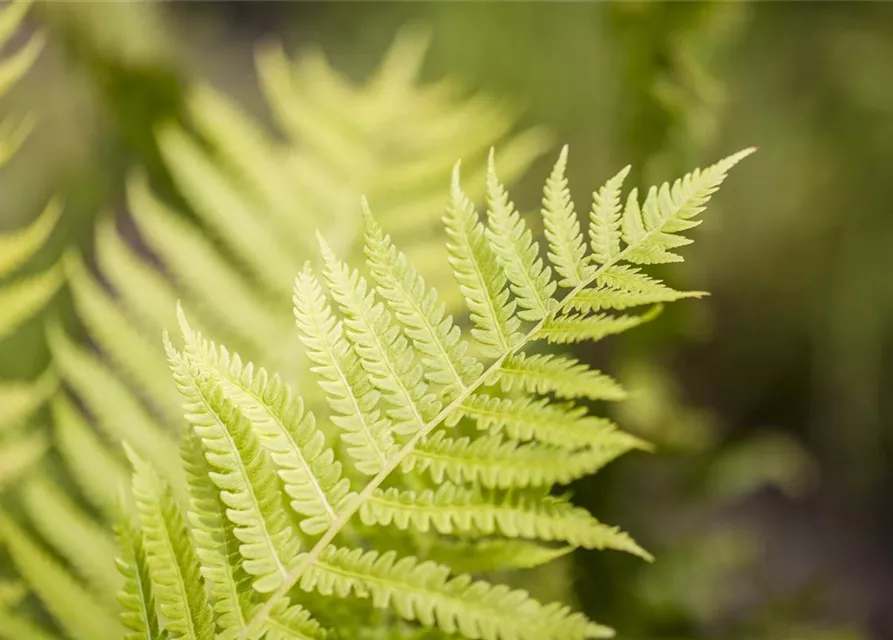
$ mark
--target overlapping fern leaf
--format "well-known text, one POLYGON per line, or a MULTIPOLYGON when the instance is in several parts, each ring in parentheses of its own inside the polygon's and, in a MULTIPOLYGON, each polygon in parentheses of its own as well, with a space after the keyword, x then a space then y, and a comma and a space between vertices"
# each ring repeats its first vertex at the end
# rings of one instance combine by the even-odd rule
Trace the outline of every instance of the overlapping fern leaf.
POLYGON ((621 199, 622 173, 595 194, 590 217, 588 252, 564 179, 565 149, 546 187, 542 212, 549 250, 543 251, 498 180, 492 157, 488 168, 486 221, 461 189, 457 165, 445 220, 450 261, 473 324, 468 338, 432 289, 366 209, 366 263, 362 272, 345 263, 321 238, 321 267, 304 266, 294 284, 294 317, 330 410, 313 413, 285 382, 199 334, 180 309, 181 347, 165 335, 168 360, 191 426, 182 448, 188 480, 189 506, 184 510, 150 463, 135 457, 133 483, 137 530, 125 539, 124 623, 149 638, 160 627, 173 638, 250 638, 323 638, 351 632, 351 618, 386 611, 379 624, 477 640, 570 640, 610 636, 611 631, 561 604, 541 604, 524 593, 454 569, 477 543, 491 551, 491 568, 519 567, 532 557, 544 562, 573 548, 613 549, 649 558, 627 533, 599 521, 550 489, 595 471, 641 443, 606 419, 590 416, 581 399, 622 397, 618 383, 574 360, 527 353, 536 343, 593 340, 628 329, 654 314, 614 313, 687 296, 641 271, 643 265, 680 260, 676 251, 730 168, 753 150, 749 149, 649 191, 641 204, 634 190, 621 199), (354 616, 338 615, 353 605, 354 616), (149 576, 145 588, 136 577, 149 576))
MULTIPOLYGON (((12 565, 73 640, 119 640, 119 626, 105 626, 109 633, 71 629, 65 622, 68 588, 85 592, 113 619, 118 605, 114 592, 125 579, 100 560, 101 576, 89 564, 98 557, 77 549, 107 550, 118 508, 118 488, 129 476, 122 440, 169 485, 179 505, 191 499, 191 466, 181 464, 177 448, 184 414, 159 336, 176 322, 177 300, 197 325, 247 358, 277 371, 292 387, 304 379, 308 368, 288 303, 294 276, 316 252, 315 240, 304 229, 317 225, 338 251, 359 256, 363 239, 346 232, 362 227, 358 193, 374 196, 384 225, 402 238, 413 237, 412 254, 426 258, 423 268, 447 290, 449 273, 434 267, 444 244, 435 235, 451 163, 460 155, 472 160, 476 193, 483 193, 487 148, 497 142, 505 151, 508 177, 519 176, 546 147, 539 130, 512 134, 518 113, 483 95, 466 98, 450 80, 421 85, 416 76, 424 54, 425 37, 408 31, 399 37, 370 81, 354 85, 314 53, 290 62, 279 49, 268 48, 259 55, 258 68, 269 106, 284 136, 273 136, 235 104, 206 85, 193 89, 187 105, 194 136, 170 124, 156 133, 164 160, 190 212, 176 211, 137 173, 127 186, 130 212, 141 242, 138 249, 110 218, 96 228, 94 266, 72 251, 52 274, 54 284, 64 271, 78 317, 92 344, 82 344, 55 322, 47 330, 53 369, 35 384, 0 387, 0 426, 23 424, 36 407, 49 400, 53 426, 50 444, 64 463, 65 475, 50 482, 23 484, 12 522, 33 548, 53 559, 53 573, 22 570, 35 556, 19 556, 10 544, 12 565), (53 510, 61 506, 76 542, 52 529, 53 510)), ((344 424, 338 420, 287 424, 301 433, 293 442, 268 429, 261 434, 263 445, 277 447, 273 464, 290 468, 283 481, 291 492, 289 501, 311 510, 293 531, 318 530, 329 523, 328 511, 303 493, 294 447, 316 447, 320 427, 329 441, 344 424)), ((58 212, 52 208, 16 244, 22 259, 43 242, 58 212)), ((14 453, 16 478, 47 448, 46 435, 32 431, 27 444, 14 453)), ((288 629, 307 628, 304 612, 293 608, 279 612, 277 634, 290 638, 288 629)), ((307 408, 325 407, 333 398, 310 383, 299 388, 307 408)), ((13 3, 0 21, 0 34, 8 33, 8 17, 20 16, 25 4, 13 3)), ((329 446, 339 461, 353 445, 347 436, 329 446)), ((395 446, 383 421, 374 431, 384 449, 395 446)), ((311 473, 322 475, 331 458, 319 457, 311 473)), ((0 238, 0 270, 9 253, 0 238)), ((334 502, 345 483, 332 492, 334 502)))
MULTIPOLYGON (((0 231, 0 341, 7 340, 27 321, 42 309, 58 290, 61 280, 60 269, 53 267, 34 273, 32 269, 26 270, 30 261, 44 246, 55 226, 60 213, 59 202, 51 201, 37 219, 25 228, 11 231, 0 231)), ((35 464, 47 448, 46 435, 24 427, 52 392, 55 384, 48 372, 34 382, 0 381, 0 491, 35 464)), ((0 98, 33 66, 43 44, 41 35, 32 35, 24 44, 0 59, 0 98)), ((6 164, 27 138, 34 124, 33 118, 8 115, 0 123, 0 167, 6 164)), ((31 2, 17 0, 0 9, 0 48, 6 47, 19 29, 31 2)))

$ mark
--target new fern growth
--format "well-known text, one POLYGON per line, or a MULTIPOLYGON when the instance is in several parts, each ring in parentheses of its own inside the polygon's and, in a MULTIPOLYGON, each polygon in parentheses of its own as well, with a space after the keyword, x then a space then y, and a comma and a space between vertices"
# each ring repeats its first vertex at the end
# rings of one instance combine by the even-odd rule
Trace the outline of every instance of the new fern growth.
POLYGON ((641 203, 634 189, 622 203, 623 171, 595 194, 589 218, 589 251, 564 178, 566 148, 545 185, 542 214, 549 249, 544 252, 498 179, 491 154, 486 183, 486 221, 463 192, 457 164, 445 219, 450 263, 472 322, 468 336, 366 207, 365 261, 361 272, 347 264, 320 238, 321 266, 304 265, 294 284, 294 312, 298 331, 328 405, 328 415, 315 415, 283 380, 202 336, 179 310, 182 347, 164 335, 168 359, 190 426, 180 445, 185 485, 172 487, 153 466, 131 450, 133 507, 120 523, 123 623, 129 638, 360 638, 365 623, 389 628, 389 638, 412 637, 426 629, 435 636, 491 640, 569 640, 610 636, 612 631, 559 604, 540 604, 526 593, 452 570, 475 545, 492 555, 491 568, 521 566, 528 551, 544 562, 572 547, 614 549, 650 558, 629 535, 596 519, 550 489, 590 473, 642 443, 606 419, 592 416, 575 400, 622 398, 622 389, 611 379, 568 357, 527 353, 536 344, 597 340, 649 320, 660 303, 696 294, 676 291, 642 271, 642 265, 680 261, 676 249, 690 242, 685 236, 731 167, 753 150, 748 149, 671 183, 650 189, 641 203), (613 312, 652 304, 639 315, 613 312), (325 436, 336 428, 343 447, 325 436))

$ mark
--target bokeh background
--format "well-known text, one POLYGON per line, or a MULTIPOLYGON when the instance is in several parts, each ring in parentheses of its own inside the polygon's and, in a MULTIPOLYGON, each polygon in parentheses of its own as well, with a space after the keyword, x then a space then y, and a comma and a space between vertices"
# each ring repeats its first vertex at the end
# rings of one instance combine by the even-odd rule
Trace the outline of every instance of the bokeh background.
MULTIPOLYGON (((38 273, 75 245, 89 254, 96 217, 126 210, 125 180, 134 167, 145 167, 159 184, 167 180, 153 131, 161 123, 184 118, 184 97, 193 82, 209 82, 263 122, 270 122, 254 73, 254 51, 261 41, 281 41, 292 55, 321 48, 333 66, 354 80, 368 77, 401 27, 410 24, 429 30, 431 39, 422 78, 454 77, 469 93, 482 91, 522 111, 518 129, 541 125, 550 133, 551 149, 515 184, 516 199, 533 210, 543 178, 562 143, 571 144, 570 180, 580 209, 591 190, 630 162, 634 185, 666 180, 749 145, 761 148, 725 184, 682 267, 666 272, 671 284, 712 292, 705 301, 673 305, 658 322, 581 355, 619 376, 635 393, 617 415, 623 426, 656 442, 656 453, 629 457, 573 488, 577 501, 630 531, 660 559, 652 567, 609 554, 579 553, 540 576, 537 589, 559 591, 628 638, 755 640, 893 638, 893 116, 893 3, 563 3, 58 2, 36 4, 26 29, 43 31, 48 43, 36 67, 5 100, 3 110, 34 112, 39 123, 29 141, 0 176, 0 232, 18 228, 34 219, 51 192, 66 203, 58 230, 28 268, 38 273)), ((43 328, 47 317, 70 314, 70 301, 64 290, 45 311, 0 343, 0 376, 33 379, 49 362, 43 328)))

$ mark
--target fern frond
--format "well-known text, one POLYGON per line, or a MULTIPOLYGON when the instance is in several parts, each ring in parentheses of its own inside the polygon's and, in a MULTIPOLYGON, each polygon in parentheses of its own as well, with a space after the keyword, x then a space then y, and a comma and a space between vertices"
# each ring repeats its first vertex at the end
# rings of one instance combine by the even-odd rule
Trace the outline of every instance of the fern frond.
MULTIPOLYGON (((548 318, 537 331, 536 338, 545 340, 554 344, 560 344, 600 340, 607 336, 624 332, 654 319, 661 311, 661 306, 656 306, 647 312, 639 315, 624 315, 614 316, 605 314, 587 315, 575 313, 548 318)), ((571 301, 576 296, 570 296, 571 301)))
POLYGON ((590 215, 589 234, 593 260, 599 264, 607 264, 616 259, 620 252, 621 226, 621 187, 631 168, 627 166, 609 180, 606 184, 593 194, 593 200, 590 215))
POLYGON ((186 400, 186 417, 201 439, 214 470, 210 478, 220 490, 220 495, 227 507, 227 516, 235 526, 234 533, 241 543, 240 551, 243 557, 243 569, 256 578, 252 586, 260 593, 274 591, 283 580, 300 547, 300 539, 295 537, 283 507, 279 481, 272 463, 261 446, 249 420, 201 371, 188 355, 182 355, 165 339, 171 368, 178 387, 186 400))
POLYGON ((413 435, 440 411, 440 403, 430 391, 423 379, 421 366, 417 363, 408 341, 393 322, 390 311, 380 302, 376 300, 374 292, 370 290, 364 278, 337 259, 325 243, 320 238, 325 265, 325 276, 333 297, 342 310, 347 335, 372 383, 391 406, 387 411, 396 434, 413 435))
POLYGON ((250 587, 250 576, 240 566, 239 542, 234 533, 234 528, 227 516, 226 507, 210 480, 212 471, 206 459, 202 443, 195 431, 190 429, 185 433, 181 447, 181 454, 187 479, 187 491, 190 503, 188 514, 189 526, 201 566, 201 573, 209 589, 215 613, 218 632, 217 638, 225 639, 230 638, 246 623, 247 615, 253 603, 250 587), (248 591, 242 587, 249 584, 248 591))
POLYGON ((624 251, 624 259, 635 264, 648 264, 680 261, 681 257, 671 251, 692 241, 678 234, 701 223, 693 218, 701 213, 710 197, 717 189, 733 166, 756 150, 749 148, 732 155, 703 170, 696 170, 675 181, 672 185, 665 183, 659 187, 651 187, 640 211, 634 190, 631 194, 623 214, 622 227, 624 240, 628 246, 624 251))
POLYGON ((427 287, 424 281, 403 253, 398 251, 364 204, 367 224, 366 251, 369 267, 378 285, 378 291, 389 304, 420 357, 427 379, 430 383, 444 386, 443 394, 447 399, 462 391, 469 381, 479 376, 484 367, 471 356, 467 355, 468 345, 461 338, 461 332, 438 299, 436 290, 427 287))
POLYGON ((188 640, 211 640, 214 636, 212 612, 200 573, 200 564, 190 540, 183 516, 169 488, 151 466, 129 449, 127 453, 134 468, 132 490, 148 566, 164 628, 175 638, 184 638, 188 640))
POLYGON ((516 398, 499 398, 480 393, 471 396, 457 408, 466 416, 475 419, 478 429, 503 434, 512 439, 522 441, 534 440, 547 444, 573 449, 601 442, 607 432, 616 428, 609 420, 586 415, 586 409, 568 404, 549 403, 548 399, 516 398))
POLYGON ((626 397, 626 393, 619 383, 608 375, 591 369, 576 359, 548 354, 539 354, 529 355, 522 353, 516 353, 505 359, 497 373, 498 383, 505 392, 509 393, 515 390, 537 394, 553 393, 556 397, 571 399, 580 397, 595 400, 619 401, 626 397))
POLYGON ((161 640, 161 624, 158 619, 154 594, 141 534, 129 516, 121 514, 115 528, 118 545, 122 557, 116 560, 116 566, 124 580, 118 599, 123 609, 120 616, 122 624, 130 631, 123 636, 124 640, 161 640))
POLYGON ((612 636, 610 630, 590 622, 580 614, 571 613, 568 607, 555 604, 544 606, 531 599, 526 592, 473 580, 465 574, 450 579, 450 568, 430 562, 420 562, 412 557, 398 558, 397 553, 341 549, 330 546, 324 550, 319 559, 302 577, 300 585, 303 590, 314 590, 324 595, 346 596, 351 594, 370 599, 376 608, 390 607, 402 618, 429 626, 436 626, 448 633, 458 633, 473 640, 579 640, 612 636))
MULTIPOLYGON (((472 331, 475 347, 493 359, 487 368, 426 421, 418 414, 417 399, 437 391, 426 387, 413 350, 361 276, 347 267, 322 243, 328 283, 344 314, 348 338, 369 375, 390 404, 398 404, 417 425, 406 431, 407 440, 305 554, 301 554, 276 591, 259 607, 239 637, 245 638, 262 627, 293 586, 322 586, 324 594, 372 596, 387 604, 396 592, 398 615, 472 638, 585 637, 605 630, 579 617, 573 631, 556 624, 540 629, 532 623, 521 629, 513 626, 519 619, 501 621, 498 612, 491 612, 492 627, 482 630, 467 603, 451 606, 457 617, 472 616, 461 626, 434 614, 438 604, 430 604, 425 618, 420 618, 420 600, 406 599, 414 586, 395 580, 395 556, 330 547, 358 511, 368 524, 396 523, 417 534, 431 528, 449 534, 482 528, 488 532, 555 539, 593 547, 616 546, 647 557, 629 538, 562 503, 536 493, 519 504, 521 498, 480 491, 485 479, 467 489, 453 488, 419 493, 413 477, 391 478, 393 470, 428 469, 464 480, 463 474, 485 474, 454 460, 437 460, 438 445, 458 456, 473 451, 472 441, 438 439, 431 434, 441 426, 453 426, 464 418, 483 430, 525 443, 523 451, 566 450, 596 468, 629 449, 646 447, 638 440, 619 433, 612 421, 587 415, 585 408, 533 396, 529 389, 561 389, 565 395, 578 395, 577 388, 597 396, 604 381, 592 376, 574 382, 573 393, 559 379, 572 374, 575 362, 515 359, 522 348, 537 340, 564 342, 598 338, 626 330, 652 317, 660 307, 640 316, 611 316, 604 314, 568 313, 576 295, 598 282, 598 278, 650 243, 661 247, 657 233, 683 229, 677 215, 692 216, 705 201, 709 187, 696 186, 682 192, 694 195, 676 198, 662 230, 640 218, 644 232, 635 238, 626 233, 623 218, 620 226, 628 245, 594 269, 524 335, 519 334, 522 310, 516 314, 517 299, 530 293, 519 288, 519 264, 529 275, 546 273, 524 239, 524 229, 514 223, 514 209, 491 179, 491 211, 502 222, 485 233, 475 210, 458 185, 458 166, 453 177, 453 195, 445 220, 449 237, 450 259, 476 328, 472 331), (520 362, 534 368, 506 384, 527 387, 527 394, 504 398, 491 396, 481 388, 498 386, 503 366, 520 362), (349 566, 332 567, 329 558, 347 559, 349 566), (494 242, 502 244, 498 258, 485 234, 494 242)), ((450 585, 466 580, 460 577, 448 583, 445 572, 433 593, 425 596, 440 604, 450 585)), ((706 171, 708 184, 745 154, 739 154, 706 171)), ((407 558, 402 562, 411 574, 418 561, 407 558)), ((524 481, 537 475, 529 470, 516 476, 524 481)), ((495 451, 506 451, 497 440, 490 440, 495 451)), ((494 470, 488 477, 497 485, 499 476, 494 470)), ((657 286, 640 280, 632 286, 657 286)), ((505 463, 499 459, 486 461, 492 466, 505 463)), ((560 476, 543 477, 544 485, 560 476)), ((534 603, 530 609, 548 609, 534 603)), ((609 226, 617 226, 611 213, 609 226)), ((593 256, 583 256, 587 266, 593 256)))
POLYGON ((420 493, 396 489, 378 490, 359 510, 359 516, 366 525, 394 526, 403 530, 411 529, 426 532, 432 529, 447 536, 472 533, 562 542, 591 549, 619 549, 650 560, 652 556, 643 550, 625 533, 597 521, 587 511, 558 500, 533 500, 520 496, 486 496, 474 490, 462 489, 450 483, 443 483, 436 491, 426 490, 420 493))
POLYGON ((566 484, 595 472, 617 457, 635 448, 645 448, 644 444, 634 437, 619 431, 604 430, 601 434, 601 442, 591 442, 589 447, 569 451, 565 448, 537 443, 520 444, 497 435, 452 439, 439 432, 421 442, 403 464, 404 471, 427 471, 435 483, 440 484, 447 478, 456 483, 462 483, 494 489, 507 489, 566 484))
POLYGON ((521 320, 538 321, 550 314, 555 308, 558 302, 551 297, 557 286, 552 280, 550 267, 544 265, 539 255, 540 249, 514 205, 509 199, 508 194, 497 178, 493 151, 492 149, 488 160, 487 183, 488 224, 487 237, 501 267, 510 283, 510 287, 521 310, 517 315, 521 320))
POLYGON ((336 413, 330 418, 342 430, 341 437, 358 471, 372 476, 380 471, 394 451, 395 445, 390 423, 376 408, 380 394, 372 385, 362 368, 354 350, 345 337, 342 323, 334 317, 319 283, 309 266, 306 265, 296 280, 293 300, 296 322, 310 359, 315 365, 311 370, 319 376, 319 383, 327 398, 330 408, 336 413))
POLYGON ((568 146, 564 145, 544 188, 542 212, 545 235, 549 243, 548 257, 561 277, 558 284, 563 287, 575 287, 584 283, 594 269, 591 265, 587 265, 584 259, 586 252, 579 220, 575 211, 565 174, 568 154, 568 146))
POLYGON ((243 364, 238 354, 231 354, 224 348, 205 341, 190 328, 181 309, 179 311, 180 326, 186 342, 186 352, 198 365, 203 374, 214 378, 223 396, 233 403, 251 421, 253 429, 277 466, 286 492, 290 496, 292 508, 301 516, 301 529, 309 535, 315 535, 326 529, 353 496, 347 479, 342 477, 341 467, 332 450, 326 447, 324 435, 317 429, 313 414, 304 410, 303 402, 276 376, 269 376, 263 368, 243 364))
POLYGON ((513 349, 520 337, 520 322, 514 315, 517 304, 510 299, 505 276, 500 270, 494 253, 487 243, 485 232, 473 204, 461 189, 459 181, 459 164, 453 170, 450 202, 444 220, 448 238, 449 260, 469 310, 471 319, 476 326, 472 331, 472 335, 481 347, 482 354, 486 357, 496 357, 513 349))
POLYGON ((432 547, 427 556, 432 561, 450 566, 454 572, 461 573, 482 574, 502 571, 531 569, 553 561, 572 552, 575 546, 552 546, 517 538, 502 539, 492 538, 483 538, 470 540, 458 539, 450 541, 442 540, 432 547))
POLYGON ((311 617, 310 612, 298 605, 294 605, 280 612, 274 612, 266 626, 266 633, 263 637, 267 640, 324 640, 329 636, 326 630, 315 620, 311 617))
POLYGON ((34 542, 9 515, 0 512, 0 531, 18 573, 26 580, 45 608, 73 640, 120 640, 124 634, 123 628, 60 564, 34 542))

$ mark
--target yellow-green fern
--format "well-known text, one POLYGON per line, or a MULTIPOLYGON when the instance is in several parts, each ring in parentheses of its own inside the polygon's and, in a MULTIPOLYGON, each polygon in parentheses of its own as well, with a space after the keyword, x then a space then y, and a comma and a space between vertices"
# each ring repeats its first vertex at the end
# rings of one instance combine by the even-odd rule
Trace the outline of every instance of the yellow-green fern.
MULTIPOLYGON (((168 361, 182 398, 191 434, 183 441, 192 498, 186 517, 150 464, 134 456, 133 491, 159 622, 173 637, 210 638, 211 618, 225 637, 249 639, 271 632, 274 637, 327 638, 352 629, 349 617, 333 615, 344 602, 360 608, 364 602, 422 630, 423 627, 475 640, 572 640, 610 636, 611 630, 560 604, 540 604, 526 593, 454 571, 449 561, 462 547, 456 543, 523 542, 543 551, 532 553, 544 562, 572 547, 614 549, 650 559, 627 533, 599 521, 550 490, 641 444, 572 399, 622 395, 615 382, 574 361, 525 354, 536 342, 594 340, 621 331, 655 315, 618 316, 577 304, 586 295, 610 283, 620 309, 666 302, 671 289, 635 270, 639 266, 681 260, 675 250, 690 241, 682 233, 698 224, 698 216, 729 170, 752 148, 650 190, 642 204, 633 190, 619 214, 591 216, 592 253, 574 247, 582 242, 579 218, 568 213, 569 194, 550 195, 565 161, 564 151, 547 187, 542 214, 550 231, 548 263, 497 179, 492 154, 488 172, 486 223, 461 189, 457 165, 446 216, 451 261, 474 327, 469 341, 430 288, 367 210, 365 259, 370 279, 341 260, 320 238, 322 278, 307 264, 295 280, 295 317, 332 411, 313 416, 284 381, 208 340, 192 327, 180 309, 182 347, 177 348, 166 335, 168 361), (334 431, 348 445, 339 456, 326 434, 334 431), (624 270, 630 285, 605 275, 624 270), (300 620, 300 630, 281 630, 288 620, 300 620), (454 432, 485 432, 452 440, 454 432), (540 391, 572 398, 566 403, 540 391)), ((510 551, 500 556, 495 568, 526 565, 510 551)), ((515 555, 532 551, 529 545, 514 547, 515 555)), ((124 598, 131 603, 136 592, 131 585, 124 598)), ((597 208, 605 203, 604 190, 597 193, 597 208)))

